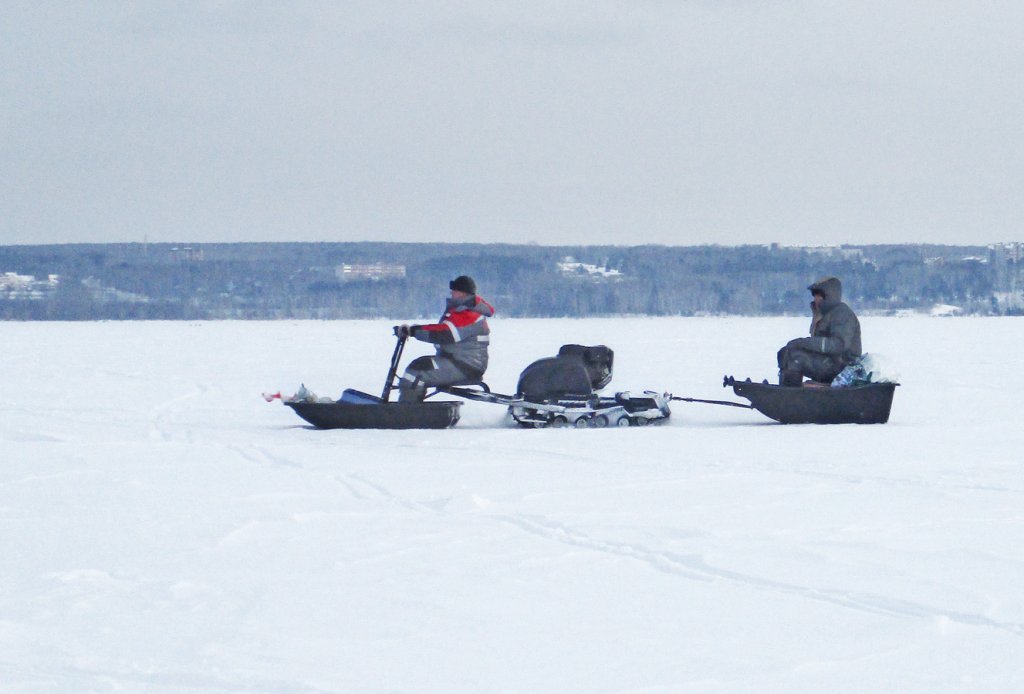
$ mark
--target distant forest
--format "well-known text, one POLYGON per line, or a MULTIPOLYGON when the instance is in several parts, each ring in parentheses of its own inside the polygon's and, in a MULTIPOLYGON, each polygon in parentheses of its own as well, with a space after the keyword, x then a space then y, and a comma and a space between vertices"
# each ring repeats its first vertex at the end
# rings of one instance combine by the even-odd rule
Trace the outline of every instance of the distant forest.
POLYGON ((831 274, 842 278, 846 301, 857 311, 885 312, 916 311, 986 315, 1024 315, 1023 243, 983 246, 887 245, 819 247, 759 246, 574 246, 372 243, 131 244, 0 246, 0 318, 10 320, 197 319, 325 319, 434 317, 440 314, 450 279, 463 273, 475 277, 481 294, 509 317, 579 317, 630 314, 664 316, 719 315, 776 315, 805 313, 808 301, 807 284, 831 274))

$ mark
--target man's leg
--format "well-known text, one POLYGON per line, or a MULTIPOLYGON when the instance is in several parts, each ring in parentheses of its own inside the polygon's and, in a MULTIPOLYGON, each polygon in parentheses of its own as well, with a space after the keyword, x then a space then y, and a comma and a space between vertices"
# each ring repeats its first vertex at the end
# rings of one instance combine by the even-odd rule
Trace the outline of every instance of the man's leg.
POLYGON ((424 376, 434 369, 432 357, 423 356, 413 360, 406 369, 399 382, 399 402, 421 402, 425 397, 427 386, 424 380, 424 376))
POLYGON ((428 387, 448 385, 478 378, 480 376, 468 372, 449 359, 442 357, 420 357, 413 361, 406 370, 400 382, 399 401, 418 402, 423 400, 428 387))
POLYGON ((837 366, 834 360, 830 356, 819 354, 813 354, 806 375, 813 380, 823 383, 831 383, 842 369, 842 366, 837 366))
POLYGON ((779 353, 780 373, 780 382, 784 385, 800 385, 802 378, 806 377, 819 382, 830 383, 839 371, 832 358, 827 355, 800 349, 785 348, 779 353))
POLYGON ((799 360, 794 353, 799 351, 786 346, 779 350, 777 357, 779 368, 779 384, 783 386, 792 387, 797 387, 802 385, 803 377, 799 360))

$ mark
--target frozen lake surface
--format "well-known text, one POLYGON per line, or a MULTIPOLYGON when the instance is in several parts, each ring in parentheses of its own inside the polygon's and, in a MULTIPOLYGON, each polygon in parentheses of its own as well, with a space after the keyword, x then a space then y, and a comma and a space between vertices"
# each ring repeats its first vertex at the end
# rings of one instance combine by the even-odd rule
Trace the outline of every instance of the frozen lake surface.
MULTIPOLYGON (((857 692, 1024 692, 1024 471, 1022 319, 862 318, 865 348, 886 357, 901 377, 888 425, 781 426, 752 411, 678 402, 664 426, 606 430, 522 430, 508 426, 500 406, 468 402, 456 429, 441 431, 316 431, 260 392, 306 386, 335 397, 346 387, 379 392, 393 344, 388 322, 4 323, 0 369, 0 692, 857 692)), ((608 391, 651 389, 702 398, 736 399, 720 386, 722 374, 774 378, 776 348, 807 330, 803 318, 494 320, 490 385, 509 393, 521 368, 567 343, 606 344, 615 349, 615 376, 608 391)), ((430 351, 425 344, 410 344, 405 361, 430 351)))

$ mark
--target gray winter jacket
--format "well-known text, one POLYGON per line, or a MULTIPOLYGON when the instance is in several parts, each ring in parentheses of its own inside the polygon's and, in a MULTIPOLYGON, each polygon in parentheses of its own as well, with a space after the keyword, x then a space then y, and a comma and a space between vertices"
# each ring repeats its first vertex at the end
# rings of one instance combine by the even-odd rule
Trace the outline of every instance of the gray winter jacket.
POLYGON ((494 308, 480 297, 470 295, 461 300, 448 299, 445 313, 437 324, 411 326, 410 335, 416 339, 434 344, 438 355, 448 357, 475 375, 483 376, 488 364, 489 327, 486 319, 494 315, 494 308))
POLYGON ((827 277, 807 287, 813 292, 821 293, 824 299, 821 305, 821 315, 814 325, 813 336, 792 340, 788 346, 829 355, 838 366, 844 367, 862 355, 861 331, 858 319, 850 307, 842 301, 842 289, 840 279, 833 277, 827 277))

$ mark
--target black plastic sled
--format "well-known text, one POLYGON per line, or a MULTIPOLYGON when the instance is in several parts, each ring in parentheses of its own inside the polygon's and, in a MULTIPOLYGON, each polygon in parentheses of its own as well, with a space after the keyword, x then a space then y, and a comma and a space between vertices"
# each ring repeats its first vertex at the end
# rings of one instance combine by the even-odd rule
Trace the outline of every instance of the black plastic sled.
POLYGON ((443 429, 453 427, 459 420, 462 402, 456 401, 407 402, 391 402, 389 399, 405 342, 405 337, 398 339, 392 358, 387 379, 381 396, 378 397, 348 388, 339 400, 320 399, 312 395, 298 396, 282 401, 294 410, 298 416, 319 429, 443 429))
POLYGON ((298 416, 319 429, 442 429, 452 427, 459 421, 461 401, 415 403, 382 401, 361 403, 346 402, 342 400, 335 402, 315 402, 287 401, 283 404, 292 408, 298 416))
POLYGON ((841 424, 846 423, 869 424, 880 424, 888 421, 895 390, 897 383, 876 383, 845 387, 813 386, 791 387, 770 384, 766 381, 758 383, 750 380, 740 381, 730 376, 726 376, 723 383, 725 387, 732 387, 734 393, 749 400, 752 408, 772 419, 783 424, 841 424))

